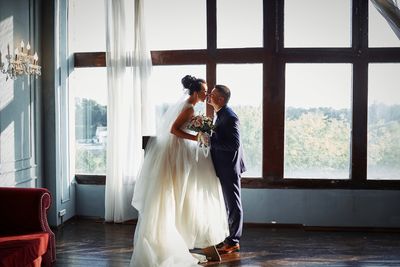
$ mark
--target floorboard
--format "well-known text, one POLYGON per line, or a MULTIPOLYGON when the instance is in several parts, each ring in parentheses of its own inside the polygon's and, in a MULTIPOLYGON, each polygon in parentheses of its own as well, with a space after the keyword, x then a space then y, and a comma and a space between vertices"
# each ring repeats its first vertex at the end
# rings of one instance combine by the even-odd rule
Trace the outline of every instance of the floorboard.
MULTIPOLYGON (((231 267, 236 266, 252 266, 281 267, 285 266, 308 267, 367 267, 400 266, 400 232, 342 232, 306 231, 301 228, 267 228, 259 226, 249 226, 244 228, 240 252, 222 256, 222 262, 208 262, 205 266, 231 267)), ((111 224, 90 220, 74 219, 67 222, 56 231, 57 261, 55 267, 100 267, 104 266, 113 267, 128 266, 132 252, 132 242, 135 225, 130 224, 111 224)))

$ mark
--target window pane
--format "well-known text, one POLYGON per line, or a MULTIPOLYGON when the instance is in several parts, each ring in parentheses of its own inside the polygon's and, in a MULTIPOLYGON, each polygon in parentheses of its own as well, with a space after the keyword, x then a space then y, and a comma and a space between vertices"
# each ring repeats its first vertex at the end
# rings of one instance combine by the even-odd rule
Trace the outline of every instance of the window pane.
POLYGON ((399 39, 389 25, 385 18, 380 14, 370 0, 369 3, 369 47, 400 47, 400 41, 399 39))
POLYGON ((285 134, 284 157, 284 178, 321 178, 348 179, 350 162, 351 110, 352 68, 350 64, 286 64, 285 112, 285 134))
POLYGON ((146 34, 149 50, 169 50, 192 49, 206 49, 206 1, 202 0, 170 0, 166 1, 152 0, 145 0, 144 6, 146 34))
POLYGON ((217 0, 217 48, 258 47, 263 47, 263 0, 248 0, 244 1, 240 0, 217 0))
MULTIPOLYGON (((187 65, 183 66, 153 66, 152 73, 149 82, 149 87, 151 90, 151 96, 152 100, 155 105, 155 109, 156 125, 159 125, 159 120, 170 105, 175 104, 180 98, 185 97, 185 91, 181 83, 181 79, 186 75, 191 75, 199 78, 206 79, 206 69, 205 65, 187 65)), ((206 114, 205 103, 200 102, 195 105, 195 112, 197 113, 206 114)))
POLYGON ((367 166, 367 175, 368 179, 400 179, 400 93, 399 89, 400 79, 400 64, 369 64, 369 71, 368 100, 369 103, 368 114, 368 142, 367 151, 368 155, 367 166))
POLYGON ((284 47, 351 47, 351 10, 352 0, 300 0, 285 0, 284 15, 284 47))
POLYGON ((69 3, 68 17, 69 35, 69 50, 71 53, 78 52, 91 52, 106 51, 105 14, 104 0, 70 0, 69 3))
POLYGON ((233 109, 240 119, 240 123, 241 139, 243 143, 244 158, 247 170, 242 177, 262 177, 262 150, 263 146, 262 133, 263 129, 262 110, 262 105, 263 75, 262 64, 219 64, 217 67, 217 84, 223 84, 227 86, 231 89, 231 98, 228 105, 233 109))
POLYGON ((107 129, 107 77, 106 68, 76 68, 71 75, 70 86, 75 102, 75 174, 106 174, 106 151, 107 129))

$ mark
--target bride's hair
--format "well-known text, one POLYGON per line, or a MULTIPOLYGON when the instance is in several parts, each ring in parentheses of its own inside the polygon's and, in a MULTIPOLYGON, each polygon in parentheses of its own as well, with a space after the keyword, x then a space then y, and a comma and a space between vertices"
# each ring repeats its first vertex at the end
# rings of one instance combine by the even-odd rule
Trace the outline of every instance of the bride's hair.
POLYGON ((189 75, 186 75, 186 76, 182 78, 181 82, 184 88, 188 90, 189 94, 190 95, 191 95, 195 92, 200 92, 201 90, 201 85, 202 83, 206 83, 204 79, 197 78, 193 76, 189 75))

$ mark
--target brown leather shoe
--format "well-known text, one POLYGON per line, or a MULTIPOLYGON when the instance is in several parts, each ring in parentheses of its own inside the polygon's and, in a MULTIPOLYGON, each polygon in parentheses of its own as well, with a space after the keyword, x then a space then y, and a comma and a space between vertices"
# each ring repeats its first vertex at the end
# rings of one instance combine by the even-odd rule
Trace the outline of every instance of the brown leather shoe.
POLYGON ((218 252, 218 251, 215 246, 211 246, 209 247, 203 248, 203 252, 205 255, 207 259, 207 260, 220 262, 221 260, 221 258, 218 252))
POLYGON ((238 244, 234 245, 224 244, 224 246, 222 248, 218 249, 218 252, 221 254, 227 254, 235 252, 239 252, 240 250, 240 245, 238 244))
POLYGON ((222 248, 225 244, 226 243, 222 242, 216 245, 217 250, 218 249, 222 248))

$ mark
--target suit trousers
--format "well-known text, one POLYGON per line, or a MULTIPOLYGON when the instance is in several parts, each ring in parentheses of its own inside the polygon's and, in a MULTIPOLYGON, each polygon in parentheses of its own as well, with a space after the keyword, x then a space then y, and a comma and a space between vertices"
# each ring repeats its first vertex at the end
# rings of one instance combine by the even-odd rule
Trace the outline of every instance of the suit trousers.
POLYGON ((236 174, 232 173, 231 175, 220 175, 220 180, 225 202, 228 217, 229 231, 230 235, 224 241, 230 245, 238 244, 242 234, 243 222, 243 212, 241 200, 241 189, 240 176, 236 174))

